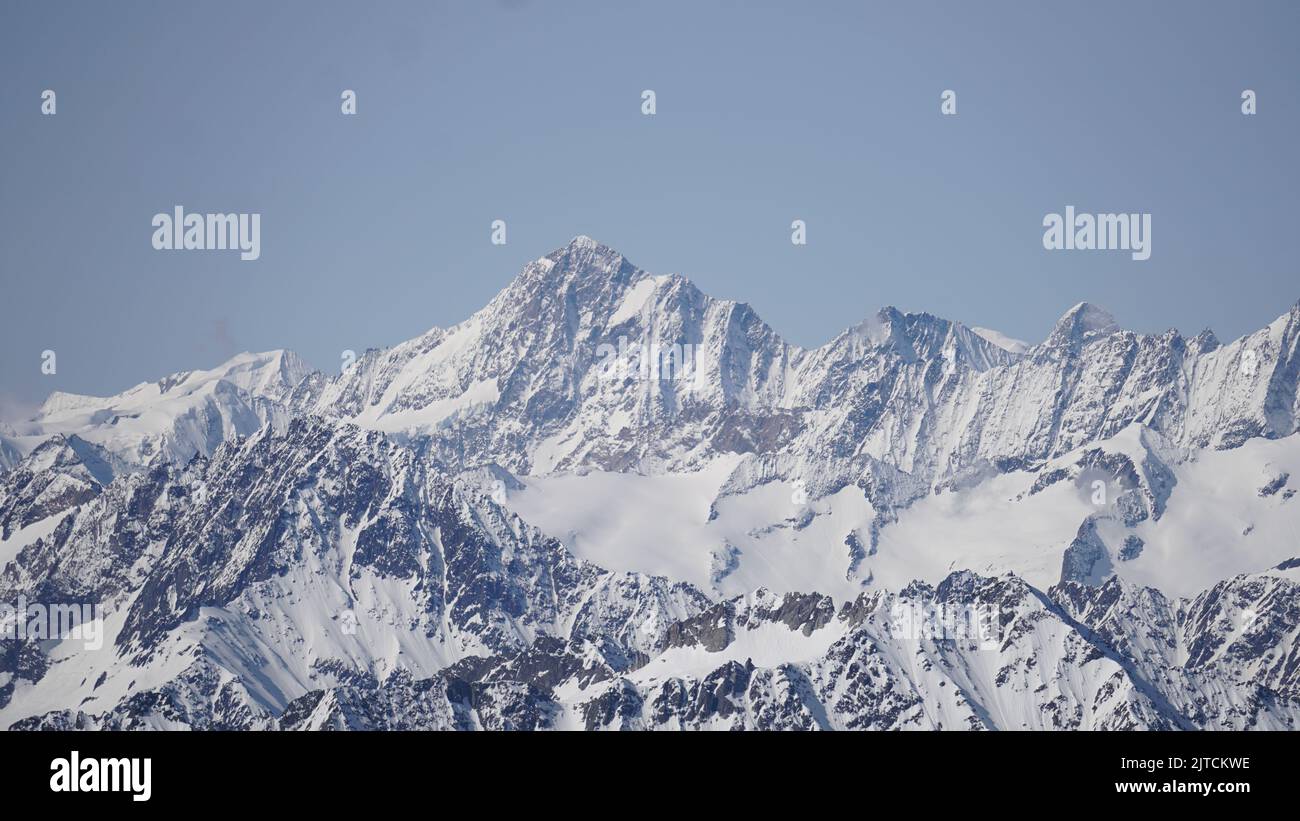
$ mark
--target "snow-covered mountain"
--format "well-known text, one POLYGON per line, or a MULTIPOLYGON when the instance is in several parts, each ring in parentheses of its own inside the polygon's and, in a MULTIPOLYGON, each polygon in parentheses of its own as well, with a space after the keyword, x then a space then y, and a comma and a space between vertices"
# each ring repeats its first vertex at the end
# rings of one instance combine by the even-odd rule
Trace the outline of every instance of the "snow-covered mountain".
POLYGON ((8 447, 15 453, 27 453, 54 435, 74 436, 99 447, 117 461, 138 469, 160 454, 172 462, 182 462, 197 454, 207 455, 230 436, 247 436, 269 423, 283 430, 291 391, 307 377, 311 370, 291 351, 275 351, 261 354, 243 353, 211 370, 181 372, 155 382, 146 382, 112 397, 97 397, 56 392, 50 395, 34 418, 9 425, 8 447))
POLYGON ((1297 476, 1300 304, 1262 330, 1224 346, 1211 335, 1135 335, 1092 304, 1070 308, 1044 342, 1029 346, 987 329, 887 308, 814 350, 788 345, 745 304, 708 298, 680 275, 655 276, 582 236, 534 263, 465 323, 364 355, 339 376, 311 372, 291 353, 244 354, 214 370, 181 374, 106 399, 53 394, 36 418, 5 431, 9 469, 0 475, 0 602, 97 603, 105 613, 103 645, 0 638, 0 725, 25 727, 366 728, 1292 728, 1300 708, 1294 662, 1300 617, 1297 476))
POLYGON ((786 343, 746 305, 707 297, 681 276, 649 276, 611 249, 583 237, 530 265, 473 318, 448 330, 437 329, 389 350, 370 352, 304 403, 304 409, 409 437, 437 433, 431 446, 447 464, 495 462, 517 473, 537 474, 581 467, 650 472, 696 467, 716 454, 749 454, 796 465, 811 459, 884 463, 934 483, 1001 461, 1041 462, 1140 422, 1182 447, 1232 447, 1253 436, 1284 437, 1296 431, 1300 304, 1263 330, 1223 347, 1207 332, 1189 341, 1174 331, 1154 337, 1122 331, 1108 313, 1083 303, 1064 314, 1047 340, 1019 354, 958 323, 887 308, 818 349, 806 351, 786 343), (650 347, 692 346, 680 378, 641 378, 632 366, 611 377, 600 348, 625 341, 632 354, 650 347))
POLYGON ((13 643, 5 658, 0 716, 21 727, 374 728, 657 728, 1189 728, 1291 727, 1300 709, 1293 658, 1300 617, 1300 588, 1281 573, 1231 578, 1189 601, 1111 579, 1097 588, 1069 581, 1043 592, 1010 575, 995 579, 959 571, 935 587, 917 581, 900 591, 872 590, 841 602, 819 593, 777 595, 767 591, 715 602, 693 586, 659 577, 612 572, 573 557, 564 546, 375 432, 299 419, 283 435, 267 429, 179 468, 164 464, 114 481, 9 561, 0 580, 0 601, 100 602, 109 640, 93 651, 77 643, 13 643), (963 631, 956 613, 988 613, 979 630, 963 631))
MULTIPOLYGON (((858 584, 884 574, 895 585, 917 577, 881 555, 916 503, 944 493, 986 504, 992 478, 1014 475, 1011 497, 1026 492, 1045 470, 1074 472, 1076 481, 1107 480, 1111 496, 1124 495, 1127 476, 1093 477, 1076 463, 1096 447, 1124 451, 1139 463, 1162 464, 1159 480, 1175 483, 1201 453, 1230 450, 1250 441, 1288 439, 1300 419, 1300 304, 1257 333, 1223 346, 1208 331, 1190 340, 1173 331, 1152 337, 1122 330, 1105 311, 1085 303, 1068 310, 1046 340, 1023 351, 956 322, 887 308, 817 349, 789 346, 746 305, 708 298, 681 276, 651 276, 606 246, 581 237, 531 264, 485 308, 463 323, 363 357, 344 374, 297 392, 295 409, 384 431, 454 471, 495 464, 519 476, 526 488, 511 503, 584 556, 613 566, 672 575, 727 595, 763 587, 851 594, 858 584)), ((1058 491, 1006 512, 1037 524, 1016 559, 980 568, 1026 572, 1046 547, 1052 552, 1050 584, 1060 579, 1061 555, 1089 514, 1106 512, 1112 501, 1028 513, 1058 491)), ((1148 510, 1148 534, 1102 534, 1112 565, 1139 572, 1154 558, 1123 565, 1117 558, 1128 535, 1165 542, 1184 536, 1157 527, 1164 508, 1148 510)), ((1273 564, 1280 546, 1255 537, 1231 572, 1254 572, 1273 564)), ((1247 507, 1257 507, 1253 474, 1232 488, 1247 507)), ((1292 444, 1270 449, 1269 459, 1294 462, 1292 444)), ((1181 580, 1152 572, 1142 582, 1178 586, 1181 580)), ((1234 541, 1257 515, 1249 510, 1234 541)))
POLYGON ((686 585, 636 574, 612 573, 573 558, 562 546, 482 496, 466 491, 378 433, 296 419, 282 436, 268 426, 255 436, 225 443, 213 455, 178 468, 160 461, 147 472, 127 474, 65 515, 53 532, 22 548, 0 576, 0 600, 62 603, 92 600, 103 606, 111 640, 96 650, 80 650, 64 641, 32 668, 6 668, 0 712, 38 714, 69 705, 130 710, 142 702, 153 724, 212 724, 223 709, 251 715, 280 710, 312 687, 345 683, 367 674, 381 680, 400 667, 426 676, 462 659, 524 649, 543 636, 593 636, 631 660, 660 642, 669 625, 706 607, 709 599, 686 585))

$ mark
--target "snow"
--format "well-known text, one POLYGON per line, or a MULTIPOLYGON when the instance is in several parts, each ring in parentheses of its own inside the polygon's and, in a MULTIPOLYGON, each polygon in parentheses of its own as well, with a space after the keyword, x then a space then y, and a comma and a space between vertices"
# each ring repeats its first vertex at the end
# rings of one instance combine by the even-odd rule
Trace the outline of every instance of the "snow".
POLYGON ((508 506, 531 524, 561 539, 572 553, 609 570, 639 572, 708 585, 710 550, 717 546, 715 537, 704 532, 708 524, 709 506, 737 460, 728 457, 697 473, 651 476, 596 471, 582 476, 572 474, 525 478, 525 489, 510 494, 508 506))
POLYGON ((852 486, 809 504, 811 523, 802 526, 804 507, 791 503, 792 485, 772 481, 744 494, 727 496, 716 503, 717 516, 710 521, 710 507, 740 458, 733 455, 717 459, 701 471, 647 476, 594 471, 583 475, 571 474, 525 478, 525 490, 510 493, 508 507, 532 524, 562 540, 573 554, 611 570, 663 575, 727 597, 763 587, 778 593, 817 591, 849 599, 861 589, 861 580, 846 578, 850 561, 845 538, 852 531, 865 543, 874 512, 859 490, 852 486), (713 578, 714 555, 725 551, 728 544, 739 548, 738 566, 718 581, 713 578))
MULTIPOLYGON (((1261 465, 1300 477, 1300 435, 1277 440, 1253 439, 1237 449, 1196 451, 1194 457, 1171 466, 1177 480, 1160 521, 1149 518, 1130 530, 1111 520, 1099 524, 1115 572, 1128 581, 1158 589, 1170 597, 1194 595, 1225 578, 1264 571, 1300 553, 1294 534, 1300 531, 1300 506, 1296 498, 1284 499, 1282 492, 1263 498, 1258 490, 1269 481, 1261 465), (1130 533, 1146 542, 1138 558, 1122 562, 1114 555, 1130 533)), ((882 528, 878 554, 864 564, 884 587, 896 590, 914 578, 936 583, 953 570, 968 569, 990 576, 1010 571, 1043 590, 1059 581, 1063 554, 1086 516, 1098 512, 1068 479, 1029 496, 1036 473, 1014 472, 996 476, 972 488, 925 497, 900 513, 897 522, 882 528)), ((1132 426, 1117 436, 1060 457, 1053 464, 1070 464, 1095 446, 1112 453, 1127 453, 1138 463, 1143 453, 1136 443, 1140 426, 1132 426)))
POLYGON ((112 397, 92 397, 55 392, 34 419, 14 423, 17 445, 26 453, 55 434, 74 435, 108 450, 113 455, 133 464, 147 462, 159 448, 167 451, 172 459, 183 462, 196 453, 208 454, 228 436, 251 434, 283 410, 258 405, 257 399, 280 401, 308 372, 308 368, 291 352, 278 350, 261 353, 241 353, 215 368, 172 375, 156 382, 145 382, 112 397))
MULTIPOLYGON (((966 569, 994 577, 1010 571, 1043 591, 1060 581, 1063 555, 1085 518, 1098 511, 1069 479, 1034 494, 1028 493, 1039 473, 1020 471, 994 475, 969 487, 925 496, 897 514, 897 520, 881 527, 877 551, 863 559, 855 578, 846 578, 850 560, 845 540, 850 532, 868 549, 874 510, 853 485, 808 504, 809 522, 802 523, 803 510, 791 503, 792 485, 775 481, 716 501, 717 517, 709 520, 709 509, 736 460, 733 456, 696 473, 670 473, 651 476, 598 472, 527 478, 525 490, 511 494, 508 505, 528 521, 562 539, 576 555, 612 569, 664 575, 728 597, 763 587, 777 592, 818 591, 846 600, 868 583, 895 591, 918 579, 936 584, 953 571, 966 569), (728 545, 739 549, 738 566, 719 581, 711 577, 713 554, 728 545)), ((1300 500, 1260 496, 1257 490, 1267 482, 1261 464, 1300 478, 1300 435, 1280 440, 1252 440, 1238 450, 1197 452, 1195 459, 1172 465, 1176 481, 1163 517, 1126 529, 1117 521, 1102 520, 1098 527, 1113 555, 1128 534, 1137 535, 1147 544, 1135 560, 1110 562, 1121 577, 1175 596, 1190 596, 1234 574, 1260 572, 1300 553, 1292 534, 1300 531, 1300 500)), ((1053 465, 1071 465, 1095 446, 1142 461, 1138 426, 1054 460, 1053 465)))
POLYGON ((1023 354, 1031 347, 1027 342, 1013 338, 995 330, 981 327, 971 327, 971 331, 1002 349, 1015 354, 1023 354))
POLYGON ((380 406, 371 406, 352 420, 361 426, 389 433, 422 431, 426 432, 459 413, 470 410, 478 406, 491 406, 499 400, 500 396, 496 380, 476 380, 461 394, 449 398, 433 400, 418 409, 389 412, 384 412, 380 406))
POLYGON ((8 539, 0 540, 0 569, 4 568, 8 563, 14 560, 24 547, 52 534, 67 514, 61 513, 50 516, 28 525, 10 534, 8 539))
POLYGON ((1300 484, 1300 435, 1277 440, 1254 439, 1233 450, 1196 452, 1195 459, 1177 467, 1178 483, 1169 499, 1167 511, 1159 522, 1142 522, 1135 531, 1146 543, 1137 560, 1119 563, 1118 573, 1136 583, 1155 587, 1172 596, 1190 596, 1236 574, 1262 572, 1300 554, 1300 495, 1286 499, 1282 490, 1271 496, 1260 496, 1260 490, 1269 480, 1263 465, 1292 474, 1291 488, 1300 484))
POLYGON ((607 328, 614 328, 637 315, 641 312, 647 302, 661 284, 670 278, 665 276, 646 277, 639 280, 627 292, 619 306, 605 323, 607 328))
POLYGON ((882 587, 899 590, 915 578, 935 584, 954 571, 966 569, 985 575, 997 576, 1010 571, 1043 590, 1059 581, 1063 554, 1084 518, 1092 511, 1067 480, 1034 495, 1016 499, 1032 485, 1035 475, 1019 472, 999 475, 970 489, 927 496, 899 514, 897 522, 883 527, 877 555, 866 558, 864 565, 882 587))

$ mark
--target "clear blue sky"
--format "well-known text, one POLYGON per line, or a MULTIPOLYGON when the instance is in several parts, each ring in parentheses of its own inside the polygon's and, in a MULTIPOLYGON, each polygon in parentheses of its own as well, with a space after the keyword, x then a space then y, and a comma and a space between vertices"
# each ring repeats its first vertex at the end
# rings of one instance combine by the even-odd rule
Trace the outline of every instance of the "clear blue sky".
POLYGON ((1300 214, 1300 3, 1092 2, 1088 3, 578 2, 264 3, 0 2, 0 404, 39 402, 52 389, 106 394, 183 369, 213 366, 236 351, 291 347, 320 368, 337 369, 341 350, 385 346, 469 316, 529 261, 584 233, 617 248, 650 272, 683 272, 711 295, 745 300, 791 342, 815 346, 885 304, 927 311, 1037 341, 1073 302, 1091 300, 1137 331, 1214 329, 1227 339, 1266 324, 1300 298, 1296 219, 1300 214), (262 213, 262 258, 242 263, 237 254, 153 251, 150 218, 178 203, 192 210, 262 213), (1151 212, 1154 254, 1139 264, 1122 253, 1045 252, 1041 218, 1070 204, 1082 210, 1151 212), (340 115, 339 93, 357 90, 359 115, 340 115), (789 223, 807 220, 809 245, 790 245, 789 223), (508 220, 508 245, 490 245, 489 223, 508 220), (958 92, 958 116, 939 115, 940 92, 958 92), (1260 113, 1241 116, 1240 91, 1255 89, 1260 113), (40 351, 57 351, 58 375, 40 375, 40 351), (58 114, 40 115, 40 92, 57 90, 58 114), (640 92, 657 91, 658 114, 641 116, 640 92))

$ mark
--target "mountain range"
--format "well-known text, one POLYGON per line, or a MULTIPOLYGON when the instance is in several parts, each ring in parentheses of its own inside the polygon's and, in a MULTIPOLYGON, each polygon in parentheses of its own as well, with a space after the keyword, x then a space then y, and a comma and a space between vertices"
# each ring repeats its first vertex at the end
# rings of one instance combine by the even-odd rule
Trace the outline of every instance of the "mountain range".
POLYGON ((1293 474, 1300 470, 1300 303, 1261 330, 1225 345, 1211 333, 1138 335, 1087 302, 1067 310, 1046 340, 1029 346, 986 329, 888 307, 813 350, 788 344, 746 304, 710 298, 680 275, 652 275, 584 236, 525 267, 488 305, 461 324, 363 355, 336 376, 314 371, 289 351, 241 355, 212 370, 181 373, 105 398, 53 393, 35 416, 0 432, 0 602, 97 603, 109 637, 101 648, 0 637, 0 725, 17 728, 514 729, 1209 729, 1292 728, 1300 711, 1300 550, 1293 474))

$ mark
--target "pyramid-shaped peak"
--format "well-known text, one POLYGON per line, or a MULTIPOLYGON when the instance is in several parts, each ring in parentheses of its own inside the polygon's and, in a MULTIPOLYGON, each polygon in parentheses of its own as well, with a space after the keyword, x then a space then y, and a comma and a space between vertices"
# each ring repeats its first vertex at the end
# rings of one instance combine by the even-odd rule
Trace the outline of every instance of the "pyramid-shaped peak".
POLYGON ((549 280, 588 280, 595 279, 628 282, 639 278, 644 273, 630 262, 617 250, 586 235, 580 235, 573 238, 569 243, 545 256, 542 260, 545 277, 549 280))
POLYGON ((1081 323, 1091 330, 1101 330, 1117 325, 1115 317, 1103 308, 1088 302, 1084 301, 1076 304, 1065 313, 1057 323, 1059 325, 1068 321, 1075 321, 1081 323))
POLYGON ((564 246, 549 254, 548 258, 555 259, 567 255, 574 256, 584 254, 589 254, 597 256, 612 256, 619 257, 623 256, 614 248, 604 244, 586 235, 577 235, 564 246))
POLYGON ((1049 343, 1065 343, 1084 340, 1092 337, 1108 335, 1120 330, 1114 316, 1102 308, 1087 302, 1080 302, 1068 310, 1057 322, 1049 339, 1049 343))
POLYGON ((1212 329, 1207 328, 1200 332, 1191 342, 1191 347, 1195 350, 1202 353, 1210 352, 1221 347, 1221 343, 1217 336, 1212 329))

